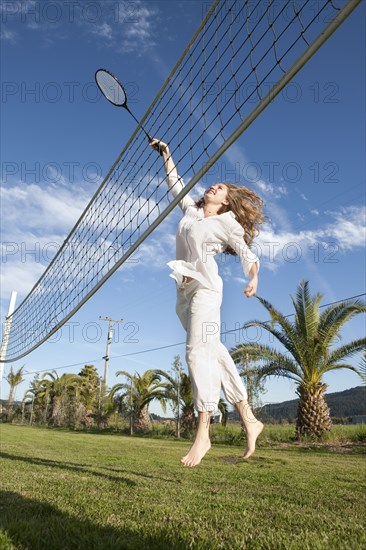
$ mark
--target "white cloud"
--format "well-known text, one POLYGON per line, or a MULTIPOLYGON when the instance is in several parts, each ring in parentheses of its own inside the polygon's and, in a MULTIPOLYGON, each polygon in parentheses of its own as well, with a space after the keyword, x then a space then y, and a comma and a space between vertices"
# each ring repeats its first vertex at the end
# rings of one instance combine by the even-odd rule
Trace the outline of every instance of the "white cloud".
POLYGON ((20 38, 16 32, 4 26, 7 22, 11 25, 21 18, 27 29, 40 34, 44 46, 51 46, 55 41, 66 39, 67 23, 72 21, 85 31, 85 35, 92 35, 103 41, 103 45, 110 46, 122 53, 133 52, 139 54, 156 45, 159 31, 158 8, 140 0, 134 0, 134 2, 105 0, 98 3, 90 2, 90 9, 84 8, 83 2, 67 3, 62 3, 57 7, 57 3, 50 3, 49 10, 42 10, 42 2, 33 0, 18 1, 0 3, 0 10, 3 26, 1 33, 1 39, 13 44, 20 38))
POLYGON ((152 18, 157 15, 157 10, 139 1, 134 2, 134 9, 129 18, 124 23, 125 27, 125 35, 128 37, 138 38, 140 40, 146 40, 151 38, 153 34, 153 27, 156 26, 156 22, 152 18))
POLYGON ((159 25, 157 19, 159 11, 156 7, 152 7, 146 2, 142 2, 137 0, 132 3, 122 2, 117 2, 113 5, 113 9, 103 11, 106 21, 92 25, 89 22, 86 27, 87 31, 104 41, 105 45, 110 46, 120 53, 132 53, 139 54, 156 45, 156 39, 158 34, 159 25), (114 11, 114 17, 111 15, 114 11))
POLYGON ((45 269, 44 263, 28 261, 26 265, 19 257, 16 261, 13 261, 7 265, 3 265, 0 278, 1 282, 2 298, 7 301, 10 295, 11 291, 15 290, 18 294, 18 300, 28 294, 45 269))
POLYGON ((305 195, 301 193, 300 196, 303 200, 308 201, 308 199, 305 195))
MULTIPOLYGON (((335 211, 331 212, 336 221, 328 226, 328 230, 334 239, 338 241, 345 250, 350 250, 356 247, 364 247, 366 242, 366 206, 349 206, 347 207, 341 207, 340 211, 335 211)), ((328 236, 326 230, 324 233, 324 237, 328 236)))
POLYGON ((9 227, 9 224, 15 224, 21 227, 23 231, 30 230, 44 233, 56 230, 63 233, 65 230, 69 230, 75 223, 86 206, 89 195, 76 182, 71 190, 52 185, 48 186, 43 186, 35 184, 25 184, 19 183, 13 186, 1 188, 2 216, 3 228, 9 227))
POLYGON ((276 199, 280 198, 285 195, 287 195, 287 188, 283 185, 281 185, 277 187, 263 180, 259 180, 255 182, 256 186, 263 195, 267 196, 271 196, 271 198, 275 198, 276 199))
POLYGON ((18 33, 15 32, 8 29, 3 25, 3 26, 0 32, 0 39, 11 44, 15 44, 17 41, 18 37, 18 33))
POLYGON ((157 238, 150 239, 141 244, 137 252, 137 257, 139 257, 143 263, 145 267, 148 267, 156 269, 167 268, 166 263, 174 258, 175 254, 175 236, 173 233, 169 234, 162 234, 160 231, 157 238))
POLYGON ((104 38, 108 40, 112 40, 113 36, 112 27, 106 22, 103 23, 99 25, 95 25, 92 29, 91 32, 99 37, 104 38))
POLYGON ((75 183, 71 189, 54 185, 43 186, 35 184, 26 184, 17 181, 14 185, 1 187, 2 223, 2 245, 1 250, 2 258, 1 288, 5 298, 14 288, 22 298, 28 293, 39 278, 60 247, 87 204, 90 197, 81 186, 75 183))
POLYGON ((312 246, 317 243, 322 250, 326 253, 330 244, 336 245, 335 251, 335 256, 357 248, 365 247, 366 239, 365 207, 361 206, 352 206, 348 207, 343 207, 338 211, 330 212, 335 221, 319 228, 296 233, 290 230, 283 230, 276 233, 270 225, 263 229, 256 241, 263 264, 270 270, 276 270, 284 262, 298 255, 299 259, 306 256, 308 252, 313 250, 312 246))

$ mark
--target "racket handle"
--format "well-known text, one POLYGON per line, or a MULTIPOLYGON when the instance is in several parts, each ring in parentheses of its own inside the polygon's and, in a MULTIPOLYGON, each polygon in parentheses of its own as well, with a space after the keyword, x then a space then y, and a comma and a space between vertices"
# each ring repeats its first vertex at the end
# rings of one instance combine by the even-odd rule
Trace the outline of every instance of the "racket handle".
MULTIPOLYGON (((155 150, 159 152, 160 156, 163 156, 163 152, 160 148, 160 146, 157 146, 157 148, 153 147, 154 149, 155 150)), ((147 136, 150 144, 153 140, 153 139, 150 135, 147 134, 147 136)))

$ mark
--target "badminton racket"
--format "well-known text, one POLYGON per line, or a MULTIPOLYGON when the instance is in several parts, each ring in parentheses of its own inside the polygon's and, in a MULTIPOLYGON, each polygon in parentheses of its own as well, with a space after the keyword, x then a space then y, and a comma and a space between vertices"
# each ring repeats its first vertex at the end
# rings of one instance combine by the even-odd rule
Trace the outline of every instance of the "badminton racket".
MULTIPOLYGON (((122 107, 128 111, 128 112, 139 125, 140 123, 128 106, 127 101, 127 94, 123 86, 116 76, 106 69, 98 69, 95 74, 95 79, 98 87, 106 99, 115 106, 122 107)), ((141 124, 141 128, 146 135, 150 144, 153 139, 147 132, 141 124)), ((162 155, 162 152, 157 144, 157 151, 162 155)))

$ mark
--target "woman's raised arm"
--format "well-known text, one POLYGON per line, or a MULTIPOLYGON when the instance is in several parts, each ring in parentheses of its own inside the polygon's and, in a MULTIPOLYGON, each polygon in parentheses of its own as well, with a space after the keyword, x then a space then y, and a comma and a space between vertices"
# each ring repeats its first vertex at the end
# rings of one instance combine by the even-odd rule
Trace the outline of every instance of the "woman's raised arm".
MULTIPOLYGON (((153 139, 150 144, 153 149, 159 152, 161 151, 163 157, 164 163, 164 168, 166 175, 166 180, 169 188, 174 198, 181 192, 184 187, 183 181, 178 174, 176 167, 167 144, 157 139, 153 139)), ((189 206, 195 206, 195 202, 188 194, 178 203, 184 213, 189 206)))

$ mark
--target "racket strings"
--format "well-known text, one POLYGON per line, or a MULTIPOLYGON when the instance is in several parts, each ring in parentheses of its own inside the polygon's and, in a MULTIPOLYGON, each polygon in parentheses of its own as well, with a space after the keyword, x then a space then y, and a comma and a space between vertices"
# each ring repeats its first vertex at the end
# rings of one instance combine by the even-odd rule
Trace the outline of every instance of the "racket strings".
MULTIPOLYGON (((298 4, 294 1, 216 0, 195 37, 142 121, 150 135, 168 142, 180 174, 187 182, 200 170, 207 171, 202 183, 219 180, 239 182, 245 173, 245 158, 239 150, 235 150, 235 162, 228 156, 211 167, 210 159, 258 105, 261 98, 270 91, 311 43, 338 14, 339 9, 332 0, 306 1, 298 4)), ((113 169, 103 182, 78 222, 38 282, 12 315, 6 361, 14 361, 27 354, 60 328, 119 266, 128 262, 137 240, 146 238, 152 226, 165 211, 172 199, 166 185, 161 157, 148 146, 145 133, 141 128, 133 136, 113 169)), ((134 269, 150 267, 153 249, 166 253, 167 262, 173 253, 170 236, 153 234, 147 243, 140 244, 141 256, 134 263, 134 269)), ((128 99, 115 90, 110 79, 106 76, 98 83, 106 92, 106 97, 117 104, 128 99)), ((347 0, 340 0, 336 3, 344 6, 347 0)), ((194 197, 202 196, 192 191, 194 197)))
POLYGON ((99 70, 96 74, 96 80, 99 87, 102 92, 107 99, 114 104, 120 106, 126 106, 127 102, 127 97, 123 87, 114 76, 105 70, 99 70))

